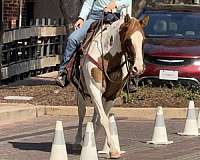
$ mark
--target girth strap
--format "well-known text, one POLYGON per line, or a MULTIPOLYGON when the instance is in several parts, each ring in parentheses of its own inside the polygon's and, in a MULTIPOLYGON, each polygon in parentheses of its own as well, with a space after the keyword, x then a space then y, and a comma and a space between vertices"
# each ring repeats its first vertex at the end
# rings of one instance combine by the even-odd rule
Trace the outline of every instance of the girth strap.
POLYGON ((87 53, 86 55, 85 53, 83 60, 80 65, 82 68, 84 61, 83 63, 84 59, 88 59, 90 61, 95 65, 102 71, 103 71, 103 68, 102 63, 99 63, 94 59, 87 53))

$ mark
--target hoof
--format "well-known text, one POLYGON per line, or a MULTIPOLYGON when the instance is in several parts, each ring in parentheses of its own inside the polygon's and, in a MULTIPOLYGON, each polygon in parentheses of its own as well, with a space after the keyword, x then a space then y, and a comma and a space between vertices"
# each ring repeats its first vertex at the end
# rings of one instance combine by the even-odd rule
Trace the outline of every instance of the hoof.
POLYGON ((110 158, 113 159, 117 159, 121 157, 121 156, 120 152, 110 152, 110 158))

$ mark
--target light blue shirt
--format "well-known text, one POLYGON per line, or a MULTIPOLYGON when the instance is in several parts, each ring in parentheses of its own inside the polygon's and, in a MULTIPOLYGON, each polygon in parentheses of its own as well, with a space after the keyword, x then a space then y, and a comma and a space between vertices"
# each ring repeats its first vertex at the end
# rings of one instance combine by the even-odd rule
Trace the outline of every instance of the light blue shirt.
MULTIPOLYGON (((91 10, 98 11, 102 11, 112 0, 85 0, 85 1, 82 7, 79 17, 84 19, 85 20, 86 20, 91 10), (93 4, 94 2, 94 6, 93 4)), ((115 0, 115 2, 117 6, 117 12, 120 12, 121 9, 126 8, 132 3, 132 0, 115 0)))

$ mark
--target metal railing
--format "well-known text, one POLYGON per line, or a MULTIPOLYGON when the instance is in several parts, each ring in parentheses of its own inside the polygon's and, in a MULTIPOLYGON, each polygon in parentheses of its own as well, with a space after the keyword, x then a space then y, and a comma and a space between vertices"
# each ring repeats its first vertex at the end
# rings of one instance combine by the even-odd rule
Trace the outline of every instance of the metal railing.
POLYGON ((9 31, 5 31, 3 35, 3 42, 1 54, 2 59, 1 66, 1 81, 17 80, 28 76, 35 75, 37 71, 43 72, 49 68, 55 68, 61 63, 62 59, 63 46, 65 38, 66 33, 66 29, 63 23, 53 21, 54 23, 52 24, 50 19, 42 18, 44 19, 36 19, 34 26, 24 28, 14 29, 9 31))

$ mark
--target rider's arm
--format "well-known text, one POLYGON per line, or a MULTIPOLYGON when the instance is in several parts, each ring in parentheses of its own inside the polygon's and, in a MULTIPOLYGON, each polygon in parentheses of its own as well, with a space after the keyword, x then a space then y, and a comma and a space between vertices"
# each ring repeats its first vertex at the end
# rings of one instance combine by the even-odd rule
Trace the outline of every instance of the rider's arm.
POLYGON ((94 1, 95 0, 85 0, 85 1, 82 7, 81 11, 79 15, 79 19, 80 18, 84 20, 86 20, 88 16, 90 11, 91 11, 94 1))
POLYGON ((131 0, 117 0, 115 2, 116 4, 116 8, 120 10, 123 8, 127 8, 130 4, 131 6, 131 0))

